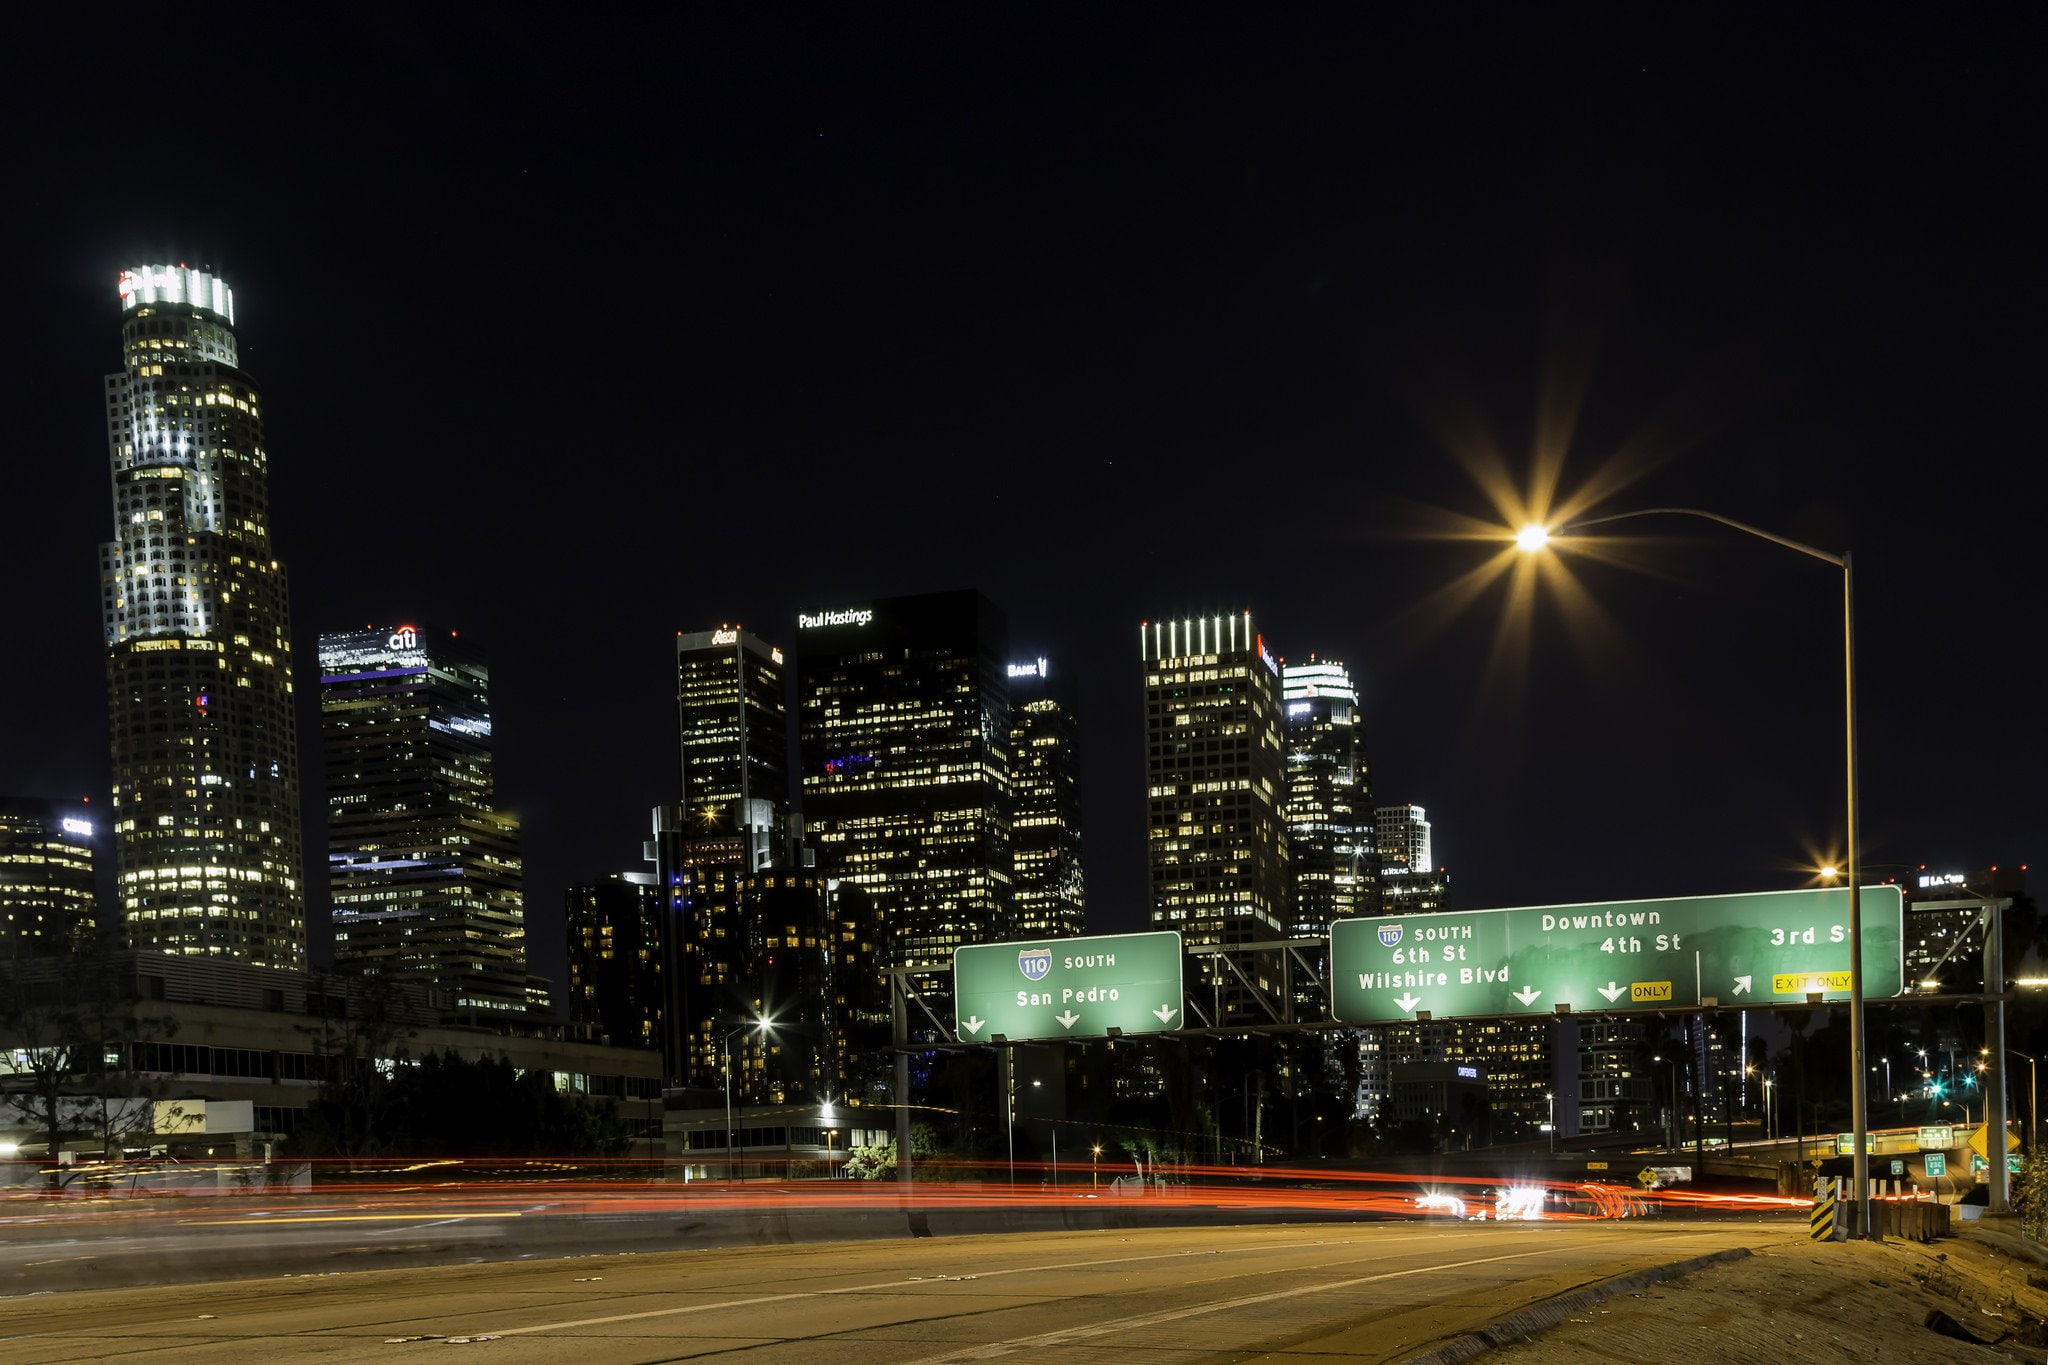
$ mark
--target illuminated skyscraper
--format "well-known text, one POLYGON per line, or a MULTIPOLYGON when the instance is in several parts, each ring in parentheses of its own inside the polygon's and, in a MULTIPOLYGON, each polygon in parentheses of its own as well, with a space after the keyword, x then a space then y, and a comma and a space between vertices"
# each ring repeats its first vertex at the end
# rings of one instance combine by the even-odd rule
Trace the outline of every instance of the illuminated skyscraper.
POLYGON ((865 890, 883 918, 890 966, 945 966, 954 947, 1003 938, 1013 911, 1011 831, 1012 803, 1006 619, 978 592, 964 591, 882 600, 798 615, 799 711, 804 817, 822 869, 865 890))
POLYGON ((111 822, 122 933, 132 947, 169 953, 219 955, 266 967, 304 968, 305 940, 298 774, 286 577, 271 544, 262 396, 239 366, 232 292, 220 278, 185 266, 142 266, 120 274, 124 369, 105 380, 116 527, 100 553, 113 766, 111 822))
POLYGON ((1448 908, 1448 870, 1433 866, 1431 828, 1424 809, 1413 804, 1377 808, 1375 816, 1380 874, 1379 898, 1381 914, 1398 914, 1441 911, 1448 908))
POLYGON ((1010 937, 1021 939, 1073 936, 1084 932, 1084 887, 1081 852, 1078 727, 1071 702, 1049 679, 1050 661, 1042 657, 1006 667, 1012 694, 1010 749, 1015 791, 1013 853, 1016 908, 1010 937))
POLYGON ((408 625, 321 635, 321 716, 328 808, 328 857, 332 891, 336 967, 342 971, 404 978, 448 988, 457 1013, 528 1009, 519 823, 495 807, 488 669, 477 654, 451 635, 434 639, 408 625))
POLYGON ((756 812, 750 802, 767 802, 765 826, 771 833, 769 846, 752 848, 746 865, 758 868, 774 857, 773 845, 782 839, 791 806, 787 745, 787 711, 783 651, 738 626, 712 630, 678 635, 676 648, 682 806, 702 834, 735 833, 735 819, 756 812))
POLYGON ((1287 821, 1293 890, 1292 937, 1322 938, 1334 919, 1375 912, 1378 870, 1368 770, 1354 684, 1342 662, 1314 660, 1284 666, 1283 681, 1288 767, 1287 821))
POLYGON ((1241 943, 1282 938, 1287 915, 1288 853, 1283 812, 1287 783, 1279 666, 1247 613, 1147 623, 1140 627, 1146 713, 1149 860, 1154 928, 1180 930, 1189 945, 1241 943))
POLYGON ((1400 874, 1429 869, 1432 864, 1431 828, 1423 807, 1405 804, 1378 808, 1374 811, 1379 861, 1385 872, 1400 874))
POLYGON ((90 941, 97 928, 95 872, 96 831, 85 806, 30 798, 0 798, 0 962, 20 957, 56 954, 90 941))

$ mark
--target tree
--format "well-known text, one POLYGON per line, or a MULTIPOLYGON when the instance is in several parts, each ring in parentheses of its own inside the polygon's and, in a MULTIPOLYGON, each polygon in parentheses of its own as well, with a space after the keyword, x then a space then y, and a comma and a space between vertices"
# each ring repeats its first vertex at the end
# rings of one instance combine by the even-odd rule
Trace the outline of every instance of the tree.
POLYGON ((166 1083, 144 1074, 138 1066, 142 1046, 176 1033, 176 1019, 141 1014, 132 971, 104 942, 84 939, 68 953, 12 962, 0 968, 0 1041, 6 1053, 0 1060, 0 1105, 38 1131, 50 1162, 50 1185, 56 1189, 66 1183, 55 1163, 67 1140, 86 1139, 106 1158, 118 1158, 132 1139, 153 1133, 166 1083))
POLYGON ((515 1068, 507 1058, 467 1058, 441 1051, 399 1067, 391 1080, 388 1145, 393 1154, 411 1157, 467 1155, 576 1157, 621 1155, 630 1148, 631 1135, 611 1102, 576 1097, 557 1088, 552 1073, 515 1068))
POLYGON ((881 1143, 852 1147, 841 1169, 846 1178, 874 1181, 889 1178, 895 1172, 898 1162, 897 1144, 893 1138, 886 1138, 881 1143))
MULTIPOLYGON (((893 1177, 898 1165, 898 1148, 894 1137, 888 1137, 879 1143, 851 1148, 845 1161, 840 1165, 840 1172, 845 1178, 871 1180, 879 1180, 893 1177)), ((939 1156, 941 1148, 937 1130, 930 1122, 919 1120, 909 1124, 910 1147, 913 1163, 927 1163, 939 1156)), ((934 1173, 929 1170, 919 1178, 929 1181, 934 1178, 934 1173)))
POLYGON ((308 1038, 321 1084, 291 1145, 296 1154, 354 1158, 375 1156, 382 1152, 392 1100, 391 1079, 414 1032, 399 1019, 400 996, 388 981, 379 977, 346 979, 323 975, 308 990, 308 1009, 317 1022, 295 1027, 308 1038))
POLYGON ((631 1148, 631 1135, 612 1102, 579 1098, 558 1090, 551 1073, 517 1069, 505 1058, 467 1058, 446 1050, 415 1059, 389 1059, 389 1065, 348 1066, 337 1070, 341 1080, 310 1107, 294 1149, 307 1156, 461 1157, 532 1156, 572 1157, 621 1155, 631 1148))

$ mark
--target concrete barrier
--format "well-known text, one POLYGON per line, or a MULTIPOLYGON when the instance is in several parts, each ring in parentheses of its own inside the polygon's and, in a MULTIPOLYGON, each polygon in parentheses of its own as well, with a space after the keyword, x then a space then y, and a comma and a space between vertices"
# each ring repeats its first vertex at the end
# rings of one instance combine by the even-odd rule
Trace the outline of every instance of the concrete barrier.
MULTIPOLYGON (((1877 1230, 1883 1237, 1896 1240, 1927 1242, 1953 1235, 1950 1206, 1932 1201, 1885 1201, 1876 1202, 1877 1230)), ((1850 1229, 1861 1228, 1860 1209, 1851 1201, 1842 1201, 1838 1215, 1839 1222, 1850 1229)))

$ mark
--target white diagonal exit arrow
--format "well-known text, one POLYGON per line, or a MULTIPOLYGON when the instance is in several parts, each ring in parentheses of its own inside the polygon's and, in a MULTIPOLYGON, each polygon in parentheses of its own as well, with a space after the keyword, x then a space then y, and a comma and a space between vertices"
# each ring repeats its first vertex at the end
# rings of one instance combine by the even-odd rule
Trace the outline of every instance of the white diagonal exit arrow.
POLYGON ((1396 999, 1395 1003, 1405 1012, 1412 1012, 1422 1003, 1420 998, 1407 994, 1396 999))
POLYGON ((1617 986, 1611 979, 1607 986, 1598 988, 1599 992, 1611 1003, 1615 1002, 1620 995, 1627 993, 1629 988, 1617 986))
POLYGON ((1531 1006, 1542 993, 1542 991, 1532 987, 1525 987, 1524 989, 1513 993, 1514 997, 1526 1007, 1531 1006))
POLYGON ((1162 1006, 1150 1012, 1164 1024, 1169 1024, 1171 1020, 1178 1012, 1176 1008, 1168 1006, 1162 1006))
POLYGON ((1751 991, 1753 979, 1749 974, 1735 977, 1735 984, 1732 994, 1738 995, 1751 991))
POLYGON ((1065 1029, 1070 1029, 1079 1021, 1080 1016, 1070 1011, 1054 1016, 1056 1021, 1061 1023, 1065 1029))
POLYGON ((978 1033, 985 1025, 987 1021, 981 1019, 977 1016, 961 1021, 961 1028, 970 1034, 978 1033))

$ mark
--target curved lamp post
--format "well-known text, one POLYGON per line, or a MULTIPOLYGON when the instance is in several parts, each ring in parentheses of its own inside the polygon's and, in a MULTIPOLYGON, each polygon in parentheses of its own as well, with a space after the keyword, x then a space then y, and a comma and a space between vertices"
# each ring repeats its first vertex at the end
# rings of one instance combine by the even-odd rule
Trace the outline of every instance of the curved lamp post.
MULTIPOLYGON (((1835 554, 1710 511, 1681 507, 1656 507, 1580 519, 1559 530, 1563 532, 1645 517, 1680 516, 1711 521, 1813 558, 1840 569, 1842 582, 1843 676, 1845 714, 1846 878, 1849 889, 1850 987, 1850 1056, 1854 1188, 1859 1206, 1857 1235, 1868 1238, 1872 1224, 1869 1185, 1868 1121, 1866 1075, 1856 758, 1857 754, 1854 663, 1853 577, 1850 553, 1835 554)), ((1515 534, 1516 545, 1527 553, 1543 549, 1557 533, 1539 525, 1527 525, 1515 534)))

